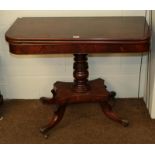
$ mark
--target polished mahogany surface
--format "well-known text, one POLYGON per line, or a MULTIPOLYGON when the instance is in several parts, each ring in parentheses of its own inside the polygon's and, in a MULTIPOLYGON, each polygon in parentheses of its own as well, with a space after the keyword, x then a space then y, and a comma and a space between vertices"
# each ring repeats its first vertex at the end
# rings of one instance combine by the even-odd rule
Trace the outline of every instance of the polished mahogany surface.
POLYGON ((147 23, 145 17, 139 16, 137 17, 30 17, 18 18, 6 33, 6 39, 9 43, 10 47, 10 52, 17 54, 46 54, 69 53, 88 53, 123 52, 147 52, 149 48, 150 33, 148 24, 147 23))

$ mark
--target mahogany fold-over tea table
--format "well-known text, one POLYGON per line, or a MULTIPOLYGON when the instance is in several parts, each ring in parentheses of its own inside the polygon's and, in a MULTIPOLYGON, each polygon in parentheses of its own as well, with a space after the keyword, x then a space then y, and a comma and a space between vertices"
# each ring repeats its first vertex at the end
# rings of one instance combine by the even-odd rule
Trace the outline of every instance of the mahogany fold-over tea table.
POLYGON ((55 112, 54 115, 48 124, 39 130, 46 136, 47 131, 52 128, 58 123, 60 122, 64 114, 67 105, 73 103, 100 103, 102 110, 106 116, 115 121, 122 124, 124 126, 128 126, 128 121, 118 116, 113 112, 111 104, 109 104, 109 100, 115 97, 116 93, 114 92, 109 92, 104 84, 104 80, 99 78, 95 80, 89 81, 88 78, 89 74, 88 70, 87 55, 95 53, 140 53, 149 51, 150 41, 150 32, 149 27, 146 21, 145 17, 27 17, 23 18, 18 18, 6 33, 6 39, 9 43, 10 52, 16 54, 22 55, 27 54, 74 54, 73 75, 74 79, 73 82, 61 82, 59 81, 54 84, 54 87, 51 91, 54 97, 50 98, 41 97, 41 101, 44 103, 54 104, 58 104, 58 108, 55 112))

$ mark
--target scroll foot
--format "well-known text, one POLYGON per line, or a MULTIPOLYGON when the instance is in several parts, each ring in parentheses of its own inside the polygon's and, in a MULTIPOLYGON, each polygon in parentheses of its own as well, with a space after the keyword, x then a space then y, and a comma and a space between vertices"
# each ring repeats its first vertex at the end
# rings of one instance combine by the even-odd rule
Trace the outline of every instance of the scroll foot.
POLYGON ((127 127, 129 125, 129 121, 124 119, 121 119, 117 114, 113 112, 111 105, 110 105, 107 103, 102 104, 104 103, 100 104, 103 112, 106 116, 112 120, 121 124, 125 127, 127 127))
POLYGON ((40 127, 40 131, 44 136, 44 138, 47 138, 48 137, 47 132, 55 126, 62 120, 66 107, 66 105, 60 105, 56 111, 55 110, 54 115, 51 119, 48 124, 41 128, 40 127))

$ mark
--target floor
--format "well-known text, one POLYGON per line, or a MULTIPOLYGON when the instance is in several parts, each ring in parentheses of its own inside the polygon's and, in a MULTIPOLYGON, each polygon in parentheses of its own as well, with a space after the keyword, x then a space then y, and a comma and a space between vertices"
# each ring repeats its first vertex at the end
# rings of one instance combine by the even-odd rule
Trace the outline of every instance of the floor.
POLYGON ((50 135, 48 139, 44 139, 43 135, 39 132, 39 128, 47 123, 49 118, 53 115, 53 110, 57 107, 54 105, 44 105, 38 100, 6 100, 1 109, 3 113, 4 119, 0 121, 0 143, 7 144, 41 144, 45 143, 52 144, 138 144, 146 144, 155 143, 155 120, 151 120, 145 105, 142 99, 116 99, 114 109, 118 114, 124 118, 126 118, 130 121, 130 125, 128 127, 124 127, 119 124, 112 121, 105 117, 100 108, 99 104, 88 103, 82 104, 74 104, 67 107, 64 117, 60 123, 54 128, 50 131, 50 135))

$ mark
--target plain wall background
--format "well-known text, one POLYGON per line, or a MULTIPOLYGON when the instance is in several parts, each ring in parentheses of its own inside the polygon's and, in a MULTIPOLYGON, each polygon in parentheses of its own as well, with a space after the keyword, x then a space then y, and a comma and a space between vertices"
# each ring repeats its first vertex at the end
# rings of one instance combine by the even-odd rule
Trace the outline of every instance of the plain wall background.
MULTIPOLYGON (((0 88, 4 98, 13 99, 11 98, 20 99, 37 99, 43 96, 51 96, 50 90, 53 88, 53 83, 58 80, 61 81, 73 81, 72 72, 73 59, 72 55, 61 55, 35 56, 31 55, 27 56, 14 55, 9 53, 9 49, 8 44, 5 40, 5 33, 8 29, 18 17, 35 16, 75 16, 144 16, 146 11, 125 11, 121 10, 117 11, 77 11, 16 11, 5 11, 0 11, 0 72, 0 88)), ((136 55, 126 54, 101 54, 99 55, 90 55, 88 60, 89 64, 89 79, 92 79, 100 77, 105 79, 105 82, 109 90, 113 90, 117 92, 117 97, 125 98, 126 97, 138 97, 138 86, 141 55, 135 54, 136 55)), ((146 73, 147 56, 144 54, 143 59, 140 86, 140 97, 143 97, 145 93, 146 73)))

